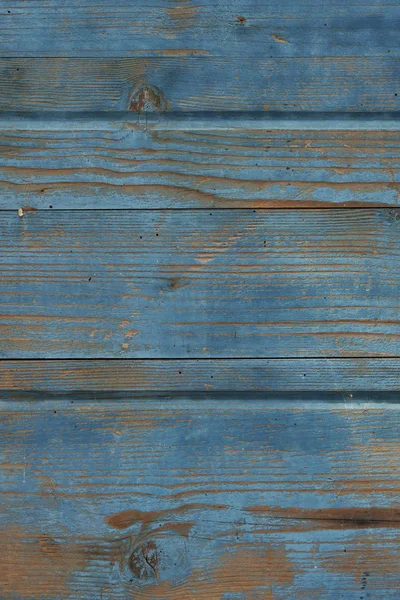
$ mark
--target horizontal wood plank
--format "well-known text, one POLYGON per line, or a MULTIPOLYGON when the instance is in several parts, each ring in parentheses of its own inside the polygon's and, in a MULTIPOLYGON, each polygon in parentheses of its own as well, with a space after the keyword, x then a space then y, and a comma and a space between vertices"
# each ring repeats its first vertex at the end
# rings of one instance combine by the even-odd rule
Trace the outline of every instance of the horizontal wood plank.
POLYGON ((125 111, 129 109, 139 112, 146 110, 197 111, 333 111, 353 112, 400 111, 399 59, 388 54, 382 57, 264 57, 260 58, 230 57, 185 57, 88 59, 84 58, 0 58, 0 111, 125 111), (130 101, 139 97, 140 102, 130 101))
POLYGON ((399 56, 398 32, 400 19, 399 7, 394 3, 372 0, 367 4, 359 0, 346 1, 312 0, 298 2, 283 0, 278 3, 264 0, 236 0, 232 2, 205 0, 200 4, 183 2, 156 0, 142 4, 125 0, 82 0, 78 2, 61 2, 57 0, 40 0, 30 1, 0 0, 1 31, 0 36, 0 56, 61 56, 65 57, 150 56, 183 56, 192 55, 272 57, 289 56, 380 56, 388 54, 399 56))
POLYGON ((400 189, 400 131, 255 130, 243 129, 171 130, 143 129, 131 122, 121 123, 112 130, 70 130, 67 122, 62 131, 41 129, 42 122, 37 130, 0 131, 0 209, 42 209, 155 208, 325 207, 333 204, 343 206, 398 206, 400 189))
POLYGON ((303 391, 350 392, 362 390, 366 392, 383 391, 400 391, 400 359, 259 359, 141 360, 118 359, 114 360, 0 360, 0 390, 11 392, 18 391, 43 391, 47 393, 69 393, 74 391, 119 392, 189 393, 202 392, 230 393, 239 392, 274 392, 303 391))
POLYGON ((400 218, 396 209, 252 210, 47 211, 26 212, 21 218, 16 211, 0 213, 0 235, 2 283, 0 291, 0 354, 2 358, 183 358, 396 357, 400 356, 399 285, 400 218))
POLYGON ((177 599, 219 600, 230 597, 240 600, 297 600, 329 598, 395 600, 400 596, 400 533, 399 482, 400 414, 398 405, 352 409, 321 403, 312 410, 256 404, 246 409, 223 403, 217 408, 196 404, 176 407, 155 401, 146 410, 140 402, 133 411, 132 403, 89 403, 76 396, 56 402, 31 401, 0 405, 0 488, 3 499, 0 514, 0 596, 5 599, 57 600, 62 597, 76 600, 177 599))

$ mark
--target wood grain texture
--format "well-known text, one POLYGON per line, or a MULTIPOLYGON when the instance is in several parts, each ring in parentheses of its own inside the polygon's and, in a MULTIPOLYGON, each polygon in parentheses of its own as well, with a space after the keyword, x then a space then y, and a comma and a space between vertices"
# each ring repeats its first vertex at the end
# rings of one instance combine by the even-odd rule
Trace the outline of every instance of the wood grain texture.
POLYGON ((239 407, 227 401, 216 408, 204 403, 171 404, 153 401, 146 411, 141 401, 134 407, 131 402, 84 402, 76 396, 54 402, 30 401, 0 405, 1 452, 0 485, 3 500, 0 516, 0 596, 5 600, 57 600, 61 598, 72 600, 137 600, 219 600, 224 597, 245 600, 396 599, 400 596, 399 562, 400 558, 399 455, 400 410, 397 404, 353 409, 321 403, 316 408, 302 411, 302 405, 266 407, 262 402, 239 407))
POLYGON ((41 211, 25 213, 21 219, 16 211, 0 213, 0 233, 2 284, 0 291, 0 353, 2 358, 251 358, 400 356, 399 283, 400 218, 396 209, 283 211, 252 210, 98 211, 41 211))
POLYGON ((367 4, 359 0, 346 1, 312 0, 297 2, 286 0, 277 3, 270 0, 236 0, 232 2, 205 0, 201 3, 155 0, 142 4, 125 0, 82 0, 78 2, 61 2, 57 0, 37 0, 33 2, 2 0, 0 4, 0 17, 2 21, 0 36, 0 56, 62 56, 66 57, 149 56, 182 56, 193 55, 270 57, 291 56, 380 56, 388 54, 399 56, 398 32, 400 20, 400 10, 396 3, 372 1, 367 4))
POLYGON ((129 0, 21 0, 0 0, 0 363, 0 600, 399 600, 400 518, 399 490, 400 409, 400 293, 399 130, 387 125, 400 111, 399 56, 400 8, 394 4, 343 0, 222 1, 156 0, 143 4, 129 0), (262 116, 313 114, 319 130, 257 127, 262 116), (375 116, 364 131, 338 130, 340 114, 375 116), (320 113, 336 118, 336 131, 326 131, 320 113), (35 127, 18 129, 27 112, 35 127), (71 117, 87 125, 71 128, 71 117))
POLYGON ((171 111, 319 111, 367 112, 382 111, 398 111, 400 107, 399 59, 388 54, 383 57, 283 57, 239 58, 185 57, 88 59, 84 58, 0 58, 0 111, 127 111, 131 105, 130 98, 137 88, 145 84, 157 91, 158 101, 149 104, 147 110, 160 110, 160 105, 171 111))
POLYGON ((144 130, 130 122, 117 124, 114 130, 69 130, 67 122, 63 131, 50 131, 40 128, 35 131, 0 131, 0 209, 17 209, 21 207, 47 209, 140 208, 196 208, 213 207, 232 208, 249 207, 254 208, 323 207, 332 205, 349 206, 400 206, 400 131, 343 131, 229 130, 144 130))
POLYGON ((245 359, 241 360, 225 359, 181 360, 131 360, 127 359, 113 360, 4 360, 0 361, 0 390, 11 392, 24 391, 40 391, 57 394, 76 391, 114 392, 157 393, 183 394, 202 392, 216 393, 253 392, 324 391, 328 392, 379 391, 400 391, 400 359, 352 359, 245 359))

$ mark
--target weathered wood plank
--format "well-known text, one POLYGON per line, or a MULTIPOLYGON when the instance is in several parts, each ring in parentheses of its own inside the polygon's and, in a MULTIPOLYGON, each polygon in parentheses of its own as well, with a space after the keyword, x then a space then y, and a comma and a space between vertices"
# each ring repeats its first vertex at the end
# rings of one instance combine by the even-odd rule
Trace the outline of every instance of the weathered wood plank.
POLYGON ((42 391, 56 394, 77 391, 94 391, 98 392, 117 391, 168 393, 223 392, 274 392, 305 391, 350 392, 363 390, 367 392, 380 391, 400 391, 400 359, 246 359, 240 360, 224 359, 180 360, 37 360, 4 360, 0 361, 0 391, 42 391))
POLYGON ((0 235, 2 283, 0 291, 0 356, 7 358, 251 358, 400 356, 399 285, 400 218, 396 209, 254 210, 98 211, 41 211, 26 213, 21 219, 16 211, 0 213, 0 235))
MULTIPOLYGON (((150 96, 154 102, 146 104, 151 110, 193 111, 205 110, 216 111, 334 111, 353 112, 400 111, 399 59, 387 55, 383 57, 282 57, 244 58, 180 57, 108 59, 18 58, 0 59, 0 111, 127 111, 131 106, 131 94, 144 84, 152 85, 150 96)), ((131 108, 136 111, 143 103, 135 104, 131 108)))
POLYGON ((204 403, 171 404, 154 401, 147 411, 140 402, 134 411, 131 403, 88 403, 76 397, 57 401, 1 404, 1 448, 0 487, 3 497, 0 518, 0 597, 7 599, 125 600, 131 598, 162 600, 190 599, 213 600, 231 597, 240 600, 366 599, 397 600, 400 594, 399 472, 400 414, 398 405, 352 409, 320 403, 314 410, 254 404, 246 409, 227 403, 211 407, 204 403))
POLYGON ((397 3, 372 1, 367 4, 359 0, 346 1, 312 0, 297 2, 285 0, 278 3, 262 0, 225 2, 212 0, 203 0, 202 4, 157 0, 143 4, 126 0, 63 2, 56 0, 16 1, 2 0, 0 4, 0 17, 2 21, 0 36, 0 56, 63 56, 67 57, 148 56, 183 56, 199 54, 217 56, 272 56, 381 56, 388 53, 399 57, 398 31, 400 22, 400 12, 397 3))
POLYGON ((113 130, 76 130, 48 131, 40 128, 35 131, 0 131, 0 209, 16 209, 23 207, 46 209, 51 205, 53 209, 134 208, 279 207, 308 207, 336 205, 349 206, 366 206, 399 205, 400 179, 400 131, 307 131, 226 129, 193 131, 140 129, 137 125, 129 122, 120 124, 113 130))

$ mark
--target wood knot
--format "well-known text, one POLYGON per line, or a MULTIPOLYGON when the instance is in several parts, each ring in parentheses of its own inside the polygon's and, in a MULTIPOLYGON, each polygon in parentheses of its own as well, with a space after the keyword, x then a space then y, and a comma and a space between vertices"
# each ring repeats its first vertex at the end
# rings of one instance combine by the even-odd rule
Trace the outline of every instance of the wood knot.
POLYGON ((129 558, 129 567, 134 576, 141 580, 158 579, 158 575, 159 553, 155 542, 150 540, 135 548, 129 558))
POLYGON ((168 282, 168 289, 171 290, 176 290, 177 288, 181 287, 182 283, 182 279, 177 277, 173 278, 171 278, 168 282))
POLYGON ((143 84, 133 90, 130 97, 129 106, 129 110, 140 114, 143 112, 163 112, 167 110, 167 101, 162 91, 157 87, 151 84, 143 84))

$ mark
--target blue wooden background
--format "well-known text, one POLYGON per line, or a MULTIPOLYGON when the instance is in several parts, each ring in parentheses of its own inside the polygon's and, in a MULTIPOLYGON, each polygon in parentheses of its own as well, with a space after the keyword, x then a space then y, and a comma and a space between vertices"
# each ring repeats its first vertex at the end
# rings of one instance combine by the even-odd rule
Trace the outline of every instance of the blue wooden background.
POLYGON ((0 0, 0 599, 8 600, 396 600, 400 599, 399 476, 400 305, 399 282, 400 218, 400 48, 399 41, 400 7, 394 3, 352 0, 250 1, 128 0, 0 0))

